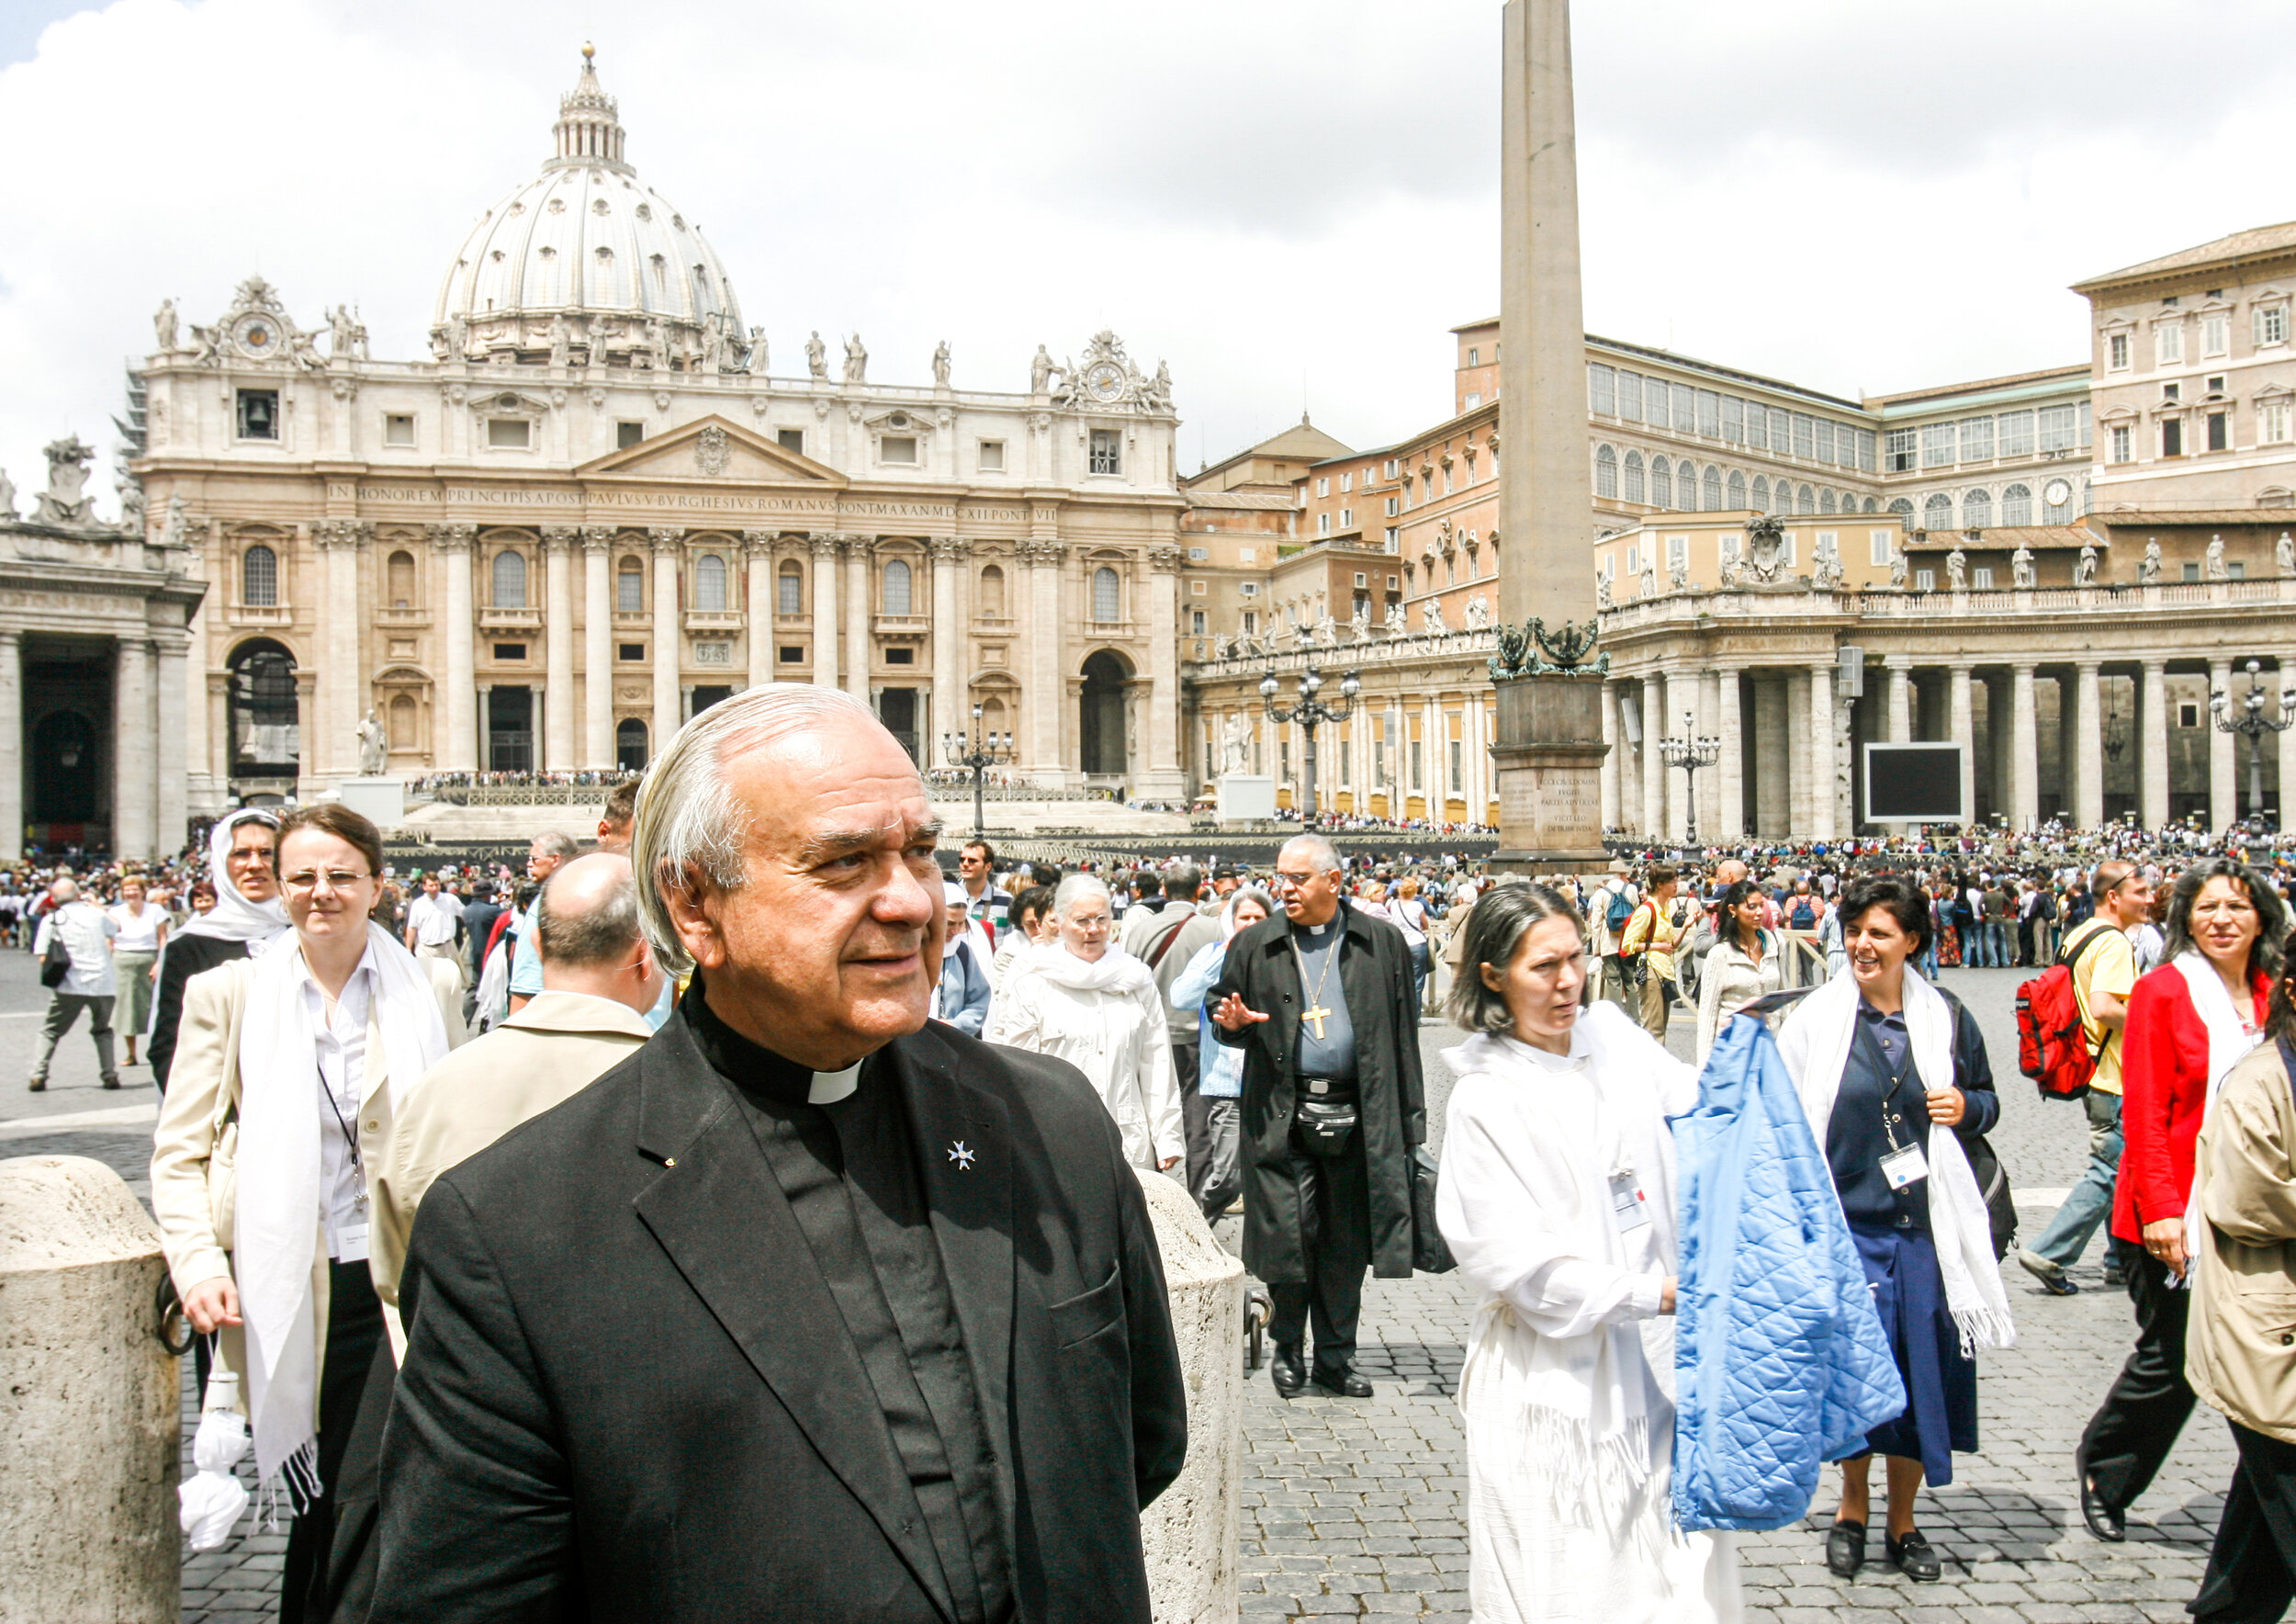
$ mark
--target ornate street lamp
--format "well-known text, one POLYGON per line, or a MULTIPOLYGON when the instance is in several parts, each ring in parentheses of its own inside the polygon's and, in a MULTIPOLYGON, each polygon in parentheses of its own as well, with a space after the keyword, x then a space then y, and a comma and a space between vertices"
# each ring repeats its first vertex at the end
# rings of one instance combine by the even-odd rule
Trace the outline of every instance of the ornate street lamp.
POLYGON ((1353 713, 1353 703, 1361 689, 1357 671, 1351 670, 1343 674, 1340 685, 1342 701, 1336 707, 1317 698, 1323 682, 1313 665, 1307 665, 1299 681, 1299 698, 1293 705, 1281 708, 1277 703, 1280 683, 1271 665, 1259 685, 1267 716, 1278 725, 1298 721, 1304 730, 1305 740, 1303 781, 1304 818, 1311 824, 1318 814, 1316 777, 1315 729, 1321 723, 1344 723, 1353 713))
POLYGON ((974 839, 985 839, 985 773, 988 767, 1011 761, 1015 753, 1015 741, 1012 734, 997 731, 981 732, 980 724, 985 711, 977 703, 971 709, 971 732, 943 732, 941 744, 944 759, 950 765, 971 771, 975 811, 974 839))
POLYGON ((2214 725, 2222 732, 2246 737, 2249 740, 2248 797, 2251 818, 2262 818, 2262 777, 2261 741, 2264 735, 2282 733, 2296 724, 2296 682, 2284 685, 2280 696, 2281 716, 2276 720, 2265 715, 2266 694, 2259 679, 2260 662, 2254 658, 2245 663, 2250 684, 2238 713, 2226 691, 2213 691, 2209 701, 2214 725))
POLYGON ((2117 711, 2117 694, 2109 699, 2109 714, 2103 725, 2101 740, 2103 751, 2109 760, 2117 762, 2123 753, 2127 743, 2125 727, 2117 711))
POLYGON ((1721 749, 1718 738, 1694 736, 1694 711, 1684 710, 1685 729, 1683 737, 1663 739, 1659 742, 1667 766, 1684 771, 1686 777, 1685 800, 1686 844, 1696 847, 1694 777, 1699 770, 1717 764, 1721 749))

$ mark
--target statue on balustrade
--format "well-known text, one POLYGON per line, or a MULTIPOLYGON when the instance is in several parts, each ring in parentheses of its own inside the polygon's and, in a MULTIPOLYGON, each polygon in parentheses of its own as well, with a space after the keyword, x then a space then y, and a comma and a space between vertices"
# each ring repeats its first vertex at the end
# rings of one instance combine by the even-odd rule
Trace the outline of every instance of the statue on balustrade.
POLYGON ((1689 570, 1686 558, 1670 560, 1669 570, 1669 589, 1672 592, 1686 592, 1690 585, 1689 570))
POLYGON ((814 330, 805 346, 809 377, 817 380, 826 380, 828 376, 826 359, 826 347, 818 331, 814 330))
POLYGON ((19 517, 17 508, 17 489, 4 469, 0 469, 0 521, 14 521, 19 517))
POLYGON ((1390 637, 1404 636, 1409 631, 1406 612, 1400 602, 1391 602, 1387 605, 1384 619, 1384 629, 1390 637))
POLYGON ((2206 550, 2205 575, 2209 581, 2223 581, 2230 578, 2223 537, 2219 535, 2212 536, 2206 550))
POLYGON ((2296 537, 2292 537, 2290 532, 2284 531, 2276 543, 2275 550, 2277 571, 2282 577, 2296 575, 2296 537))
POLYGON ((1892 547, 1889 563, 1889 586, 1894 590, 1902 591, 1907 588, 1908 581, 1908 562, 1902 547, 1892 547))
POLYGON ((1232 713, 1227 719, 1222 744, 1222 773, 1241 773, 1244 772, 1247 759, 1247 727, 1241 715, 1232 713))
POLYGON ((938 344, 932 358, 932 369, 936 387, 944 389, 950 386, 951 364, 950 346, 945 339, 938 344))
POLYGON ((2017 590, 2031 590, 2037 584, 2034 556, 2028 547, 2020 544, 2012 554, 2010 561, 2011 565, 2013 584, 2017 590))
POLYGON ((1655 556, 1647 556, 1644 560, 1638 582, 1638 594, 1639 599, 1654 598, 1658 592, 1655 556))
POLYGON ((2140 564, 2138 578, 2140 585, 2154 586, 2160 584, 2162 570, 2162 551, 2157 538, 2148 539, 2143 560, 2140 564))
MULTIPOLYGON (((1596 585, 1597 611, 1606 611, 1614 608, 1614 597, 1612 577, 1607 573, 1598 575, 1596 585)), ((1725 563, 1725 586, 1732 584, 1734 580, 1734 563, 1725 563)))
POLYGON ((1821 536, 1817 544, 1814 563, 1814 585, 1819 590, 1833 590, 1842 583, 1844 570, 1837 545, 1830 535, 1821 536))
POLYGON ((849 385, 860 385, 865 383, 868 353, 859 334, 855 332, 846 341, 843 381, 849 385))
POLYGON ((2099 557, 2093 543, 2084 543, 2076 564, 2075 585, 2084 587, 2095 584, 2099 557))
POLYGON ((1425 633, 1431 636, 1444 636, 1447 632, 1441 599, 1432 597, 1423 607, 1423 623, 1425 633))
POLYGON ((1464 613, 1465 628, 1470 631, 1487 629, 1491 624, 1491 614, 1488 600, 1484 594, 1479 592, 1470 596, 1464 613))
POLYGON ((1966 555, 1960 546, 1956 545, 1949 553, 1946 560, 1950 590, 1956 592, 1966 591, 1966 555))
POLYGON ((1356 601, 1349 625, 1353 640, 1359 643, 1367 640, 1370 636, 1369 603, 1367 598, 1360 598, 1356 601))

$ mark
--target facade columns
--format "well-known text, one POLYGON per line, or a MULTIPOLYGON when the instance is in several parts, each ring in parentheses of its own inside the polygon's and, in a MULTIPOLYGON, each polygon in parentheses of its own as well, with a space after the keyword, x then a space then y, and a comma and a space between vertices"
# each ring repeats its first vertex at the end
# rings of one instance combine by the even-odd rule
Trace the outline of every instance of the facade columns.
POLYGON ((874 709, 871 691, 873 643, 870 628, 874 592, 871 574, 875 538, 857 534, 846 536, 846 574, 845 628, 846 660, 845 683, 847 691, 874 709))
MULTIPOLYGON (((198 707, 190 704, 188 661, 190 640, 178 633, 156 640, 155 727, 156 782, 154 855, 163 857, 183 845, 188 828, 189 715, 198 707)), ((0 738, 15 738, 17 734, 0 731, 0 738)))
POLYGON ((1716 733, 1720 754, 1715 775, 1717 806, 1715 826, 1718 839, 1736 841, 1745 833, 1741 695, 1739 673, 1734 667, 1726 667, 1717 672, 1716 733))
POLYGON ((1646 673, 1641 681, 1641 754, 1643 773, 1642 831, 1645 839, 1658 843, 1666 840, 1671 826, 1667 810, 1668 795, 1667 771, 1659 741, 1663 735, 1666 700, 1662 675, 1654 670, 1646 673))
POLYGON ((2076 827, 2093 829, 2103 824, 2104 767, 2102 731, 2102 696, 2099 661, 2091 660, 2076 663, 2076 681, 2077 715, 2075 726, 2075 753, 2072 776, 2072 815, 2076 827))
MULTIPOLYGON (((1165 545, 1149 548, 1149 707, 1143 729, 1146 761, 1133 792, 1158 800, 1186 799, 1186 784, 1178 756, 1177 722, 1179 714, 1177 573, 1186 555, 1179 547, 1165 545)), ((1352 781, 1352 773, 1334 776, 1334 788, 1352 781)), ((1472 810, 1469 820, 1482 822, 1481 810, 1472 810)), ((1342 730, 1334 727, 1335 743, 1342 730)))
POLYGON ((681 628, 680 618, 680 581, 684 531, 677 527, 658 527, 648 530, 653 557, 652 671, 649 761, 658 759, 681 724, 680 687, 681 628))
POLYGON ((316 640, 328 658, 319 666, 315 748, 307 748, 302 771, 305 778, 347 776, 356 771, 355 740, 360 716, 359 692, 362 687, 361 633, 356 579, 358 523, 351 521, 325 521, 312 526, 312 538, 321 564, 316 640))
POLYGON ((584 688, 583 762, 590 770, 612 769, 617 761, 614 735, 611 559, 612 526, 584 526, 580 534, 584 556, 584 621, 583 642, 584 688))
POLYGON ((808 536, 812 559, 812 626, 813 637, 812 682, 818 686, 834 688, 838 686, 838 557, 842 550, 842 538, 835 535, 816 533, 808 536))
POLYGON ((1908 656, 1894 654, 1885 657, 1884 661, 1886 676, 1886 722, 1888 741, 1894 743, 1911 742, 1910 667, 1908 656))
POLYGON ((1835 837, 1837 754, 1836 737, 1836 662, 1830 660, 1815 663, 1809 669, 1810 700, 1810 839, 1831 841, 1835 837))
MULTIPOLYGON (((2236 750, 2238 737, 2215 727, 2213 706, 2204 712, 2209 741, 2209 819, 2212 831, 2222 831, 2237 818, 2238 771, 2236 750)), ((2232 699, 2231 677, 2232 662, 2228 660, 2212 660, 2209 664, 2209 689, 2212 699, 2221 694, 2232 699)))
MULTIPOLYGON (((1061 577, 1067 547, 1058 540, 1039 538, 1021 542, 1016 551, 1028 567, 1029 613, 1037 634, 1028 638, 1029 662, 1023 703, 1029 717, 1026 775, 1037 783, 1058 786, 1068 782, 1061 745, 1064 687, 1060 662, 1062 638, 1045 633, 1061 626, 1061 577)), ((1271 736, 1269 771, 1281 779, 1280 765, 1271 736)))
POLYGON ((430 525, 429 535, 445 568, 445 586, 442 626, 444 682, 437 708, 445 717, 445 744, 438 768, 447 772, 476 772, 478 768, 475 689, 475 666, 472 555, 476 526, 467 524, 430 525))
MULTIPOLYGON (((2286 732, 2277 737, 2275 745, 2278 774, 2279 815, 2276 825, 2284 830, 2290 827, 2289 819, 2296 814, 2296 744, 2291 744, 2286 732)), ((2296 660, 2284 655, 2277 662, 2282 689, 2296 685, 2296 660)), ((2277 706, 2268 714, 2279 715, 2277 706)))
POLYGON ((748 687, 761 686, 772 682, 775 650, 773 535, 767 531, 747 530, 742 533, 742 552, 745 567, 746 598, 745 626, 748 687))
POLYGON ((2154 659, 2141 662, 2141 693, 2138 705, 2140 798, 2140 818, 2147 829, 2160 829, 2168 822, 2170 799, 2169 706, 2165 660, 2154 659))
POLYGON ((116 857, 147 859, 152 855, 154 766, 152 756, 153 729, 151 697, 152 649, 147 637, 141 632, 117 639, 113 717, 113 782, 112 843, 116 857))
POLYGON ((1966 664, 1955 664, 1948 668, 1948 710, 1951 741, 1960 747, 1962 755, 1961 793, 1963 802, 1972 822, 1975 818, 1973 682, 1972 668, 1966 664))
MULTIPOLYGON (((186 629, 190 649, 199 657, 196 669, 200 691, 189 694, 185 713, 185 749, 187 770, 192 780, 187 792, 203 813, 221 806, 220 786, 213 771, 215 732, 211 730, 204 689, 207 682, 206 665, 209 658, 208 606, 219 595, 214 590, 204 592, 190 615, 186 629)), ((208 563, 212 521, 186 525, 183 570, 186 576, 216 583, 208 563)), ((16 739, 15 732, 0 732, 0 739, 16 739)), ((8 839, 6 831, 0 829, 0 842, 8 839)), ((0 844, 0 857, 6 855, 6 848, 0 844)))
POLYGON ((1605 676, 1602 681, 1602 719, 1604 750, 1600 785, 1602 823, 1605 832, 1623 827, 1622 761, 1624 743, 1619 709, 1618 680, 1605 676))
POLYGON ((962 537, 936 536, 928 542, 932 561, 933 648, 933 683, 929 731, 925 734, 924 753, 929 765, 938 764, 940 737, 952 733, 970 734, 971 723, 962 660, 965 640, 959 610, 959 575, 969 546, 962 537))
POLYGON ((2038 739, 2035 668, 2028 663, 2012 667, 2012 719, 2010 815, 2014 830, 2031 832, 2039 825, 2038 739))
POLYGON ((552 526, 542 529, 546 575, 545 707, 540 765, 544 771, 566 771, 577 765, 574 699, 574 629, 572 574, 572 549, 579 536, 575 528, 552 526))
POLYGON ((0 765, 0 861, 15 862, 22 857, 25 819, 25 787, 28 757, 24 730, 21 631, 14 629, 0 629, 0 741, 7 745, 7 761, 0 765))

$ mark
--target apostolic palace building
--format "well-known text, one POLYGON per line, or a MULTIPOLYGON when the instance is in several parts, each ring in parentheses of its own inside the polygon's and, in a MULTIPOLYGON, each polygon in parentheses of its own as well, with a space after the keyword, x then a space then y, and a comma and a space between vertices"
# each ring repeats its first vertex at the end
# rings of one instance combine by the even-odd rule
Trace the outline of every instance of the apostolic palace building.
MULTIPOLYGON (((1303 798, 1307 737, 1268 718, 1259 686, 1272 669, 1288 704, 1308 667, 1362 679, 1351 713, 1318 734, 1320 803, 1345 812, 1458 824, 1496 822, 1491 764, 1503 365, 1496 321, 1458 328, 1453 414, 1397 445, 1356 451, 1307 422, 1188 477, 1175 469, 1173 384, 1104 331, 1074 354, 1006 357, 1010 390, 962 389, 946 344, 899 384, 876 381, 859 334, 813 333, 778 371, 698 223, 637 178, 615 109, 586 60, 539 171, 471 226, 445 269, 424 357, 377 361, 344 303, 310 314, 257 277, 205 325, 160 309, 154 352, 130 373, 121 522, 96 517, 77 439, 49 446, 49 487, 24 518, 0 474, 0 737, 22 739, 18 773, 0 774, 0 858, 29 840, 144 854, 180 845, 188 821, 241 801, 323 795, 377 757, 388 775, 637 767, 694 711, 757 682, 835 682, 863 697, 929 767, 952 728, 1011 735, 1012 776, 1053 790, 1181 803, 1226 773, 1271 775, 1286 806, 1303 798)), ((2266 726, 2296 677, 2296 223, 2253 230, 2087 281, 2092 353, 2054 370, 1855 400, 1622 341, 1587 337, 1588 558, 1603 609, 1605 825, 1644 836, 1825 838, 1868 827, 1857 767, 1864 742, 1954 739, 1967 747, 1966 808, 1988 822, 2278 815, 2285 757, 2266 726), (1715 746, 1691 805, 1660 742, 1688 733, 1715 746)))

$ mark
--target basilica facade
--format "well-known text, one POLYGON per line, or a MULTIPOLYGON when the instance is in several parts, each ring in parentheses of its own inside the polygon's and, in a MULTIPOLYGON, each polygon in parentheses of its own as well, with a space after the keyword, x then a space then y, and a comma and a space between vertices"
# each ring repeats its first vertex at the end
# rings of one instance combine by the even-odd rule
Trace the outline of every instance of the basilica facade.
POLYGON ((1012 357, 1013 391, 960 389, 946 344, 913 383, 879 382, 860 334, 811 335, 781 374, 697 224, 636 177, 617 113, 587 58, 541 169, 471 228, 443 278, 426 357, 373 359, 363 329, 342 305, 306 328, 277 288, 251 277, 213 323, 183 327, 165 305, 142 376, 148 441, 135 466, 152 521, 208 586, 188 626, 192 689, 183 720, 192 814, 246 799, 312 797, 360 771, 361 730, 372 717, 392 775, 637 768, 695 711, 750 684, 786 680, 838 685, 866 699, 925 765, 938 764, 940 735, 972 728, 1011 736, 1016 775, 1052 788, 1120 787, 1139 797, 1178 798, 1178 519, 1170 377, 1142 369, 1109 331, 1064 356, 1012 357))

